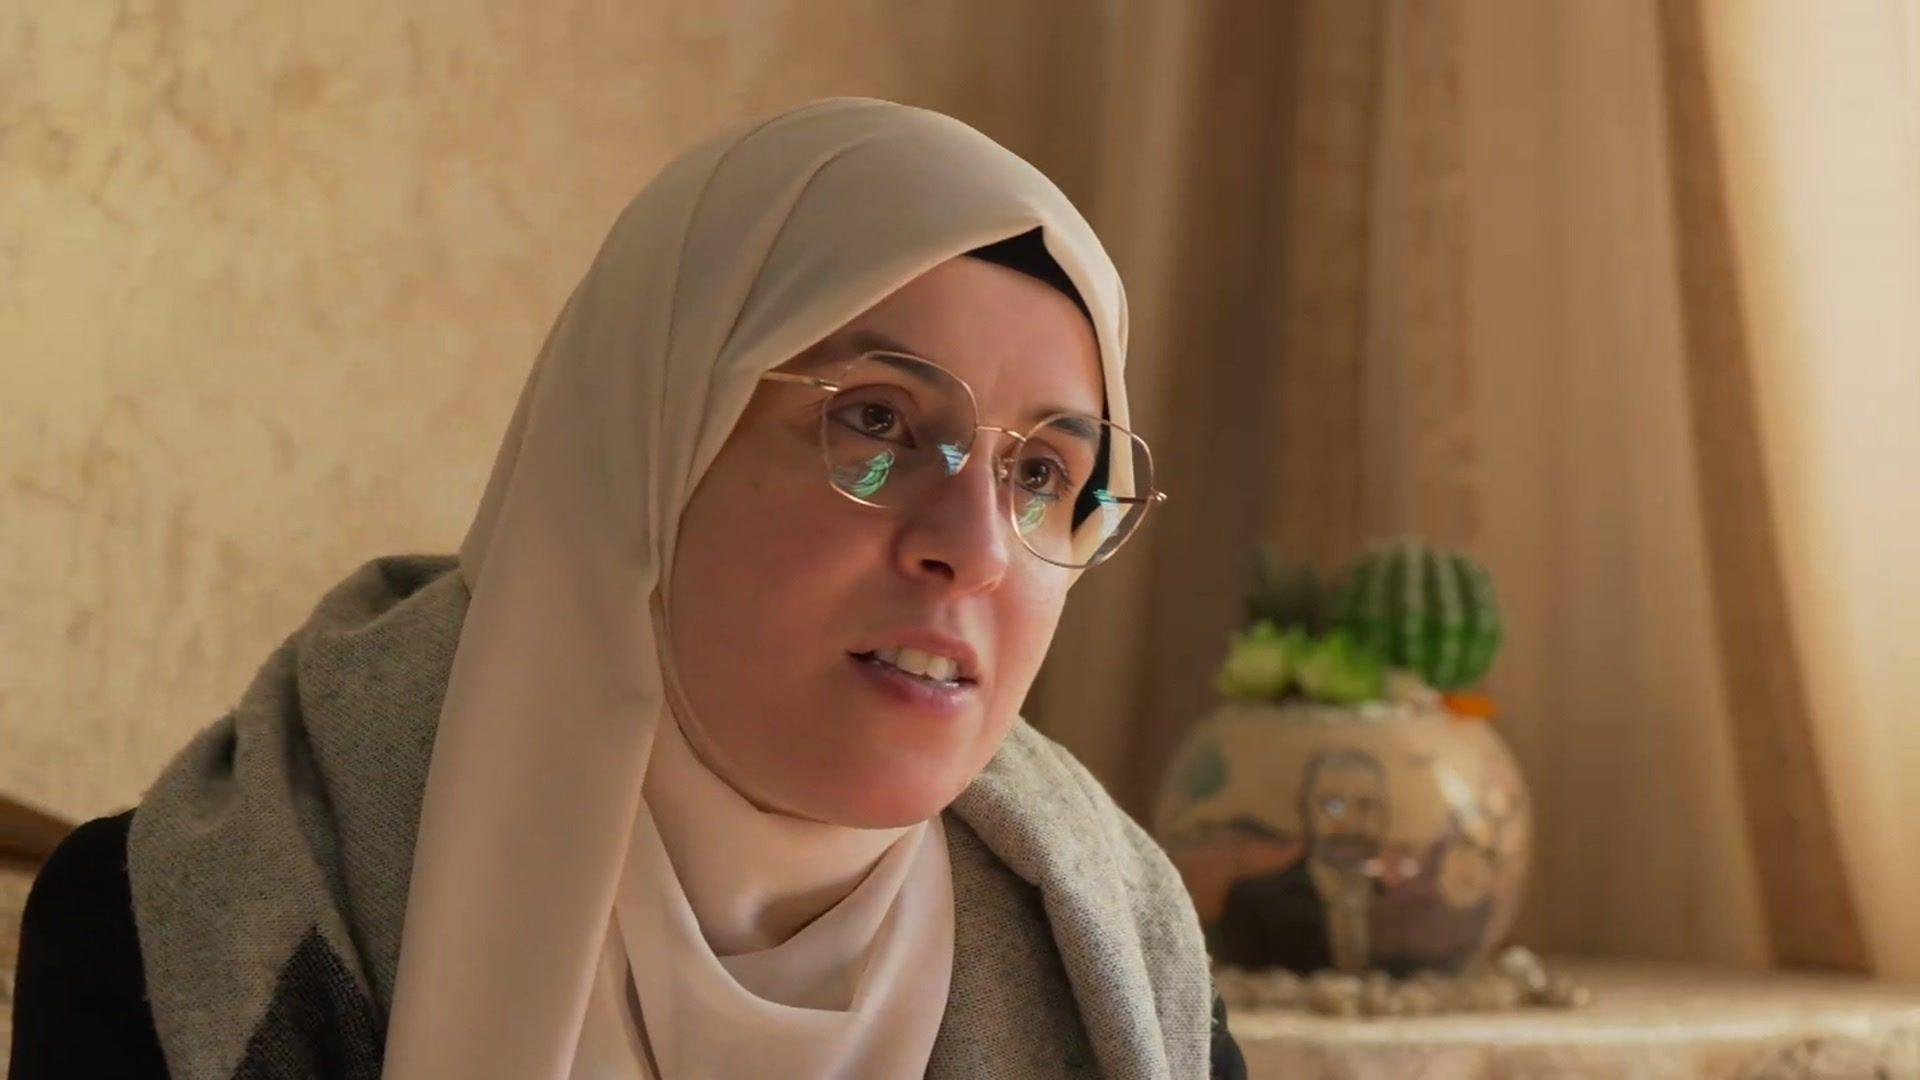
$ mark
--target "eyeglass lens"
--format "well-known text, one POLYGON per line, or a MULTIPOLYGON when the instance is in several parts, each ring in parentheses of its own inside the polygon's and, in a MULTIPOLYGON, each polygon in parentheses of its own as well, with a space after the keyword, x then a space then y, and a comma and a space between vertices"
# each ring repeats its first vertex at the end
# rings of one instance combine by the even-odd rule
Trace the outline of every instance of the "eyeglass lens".
MULTIPOLYGON (((822 441, 832 485, 855 500, 879 507, 906 507, 930 496, 941 482, 958 474, 970 455, 978 423, 972 393, 955 376, 936 365, 905 355, 874 353, 852 361, 834 380, 843 388, 828 400, 823 417, 822 441)), ((1062 416, 1049 419, 1021 441, 1010 439, 1003 466, 1010 524, 1021 541, 1043 560, 1069 567, 1087 566, 1106 558, 1129 536, 1145 512, 1147 503, 1130 501, 1151 491, 1151 460, 1143 441, 1111 424, 1094 417, 1062 416)))

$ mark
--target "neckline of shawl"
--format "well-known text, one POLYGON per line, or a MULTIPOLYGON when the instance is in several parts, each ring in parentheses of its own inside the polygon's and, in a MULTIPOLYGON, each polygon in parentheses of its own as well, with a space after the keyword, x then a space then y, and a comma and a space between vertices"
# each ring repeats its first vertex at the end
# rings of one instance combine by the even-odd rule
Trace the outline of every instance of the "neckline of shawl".
POLYGON ((758 809, 699 759, 671 713, 662 718, 642 795, 677 880, 698 921, 703 937, 720 957, 765 950, 785 942, 852 894, 911 827, 869 830, 830 825, 758 809))

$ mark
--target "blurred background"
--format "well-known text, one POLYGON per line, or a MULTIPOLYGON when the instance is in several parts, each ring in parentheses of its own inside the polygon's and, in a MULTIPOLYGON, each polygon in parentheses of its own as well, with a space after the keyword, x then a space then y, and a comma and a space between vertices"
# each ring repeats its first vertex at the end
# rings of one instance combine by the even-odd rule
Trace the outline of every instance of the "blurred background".
POLYGON ((725 125, 825 95, 861 94, 933 107, 973 124, 1049 173, 1090 217, 1123 271, 1133 304, 1132 398, 1173 500, 1124 554, 1083 581, 1028 710, 1142 816, 1178 740, 1214 703, 1209 678, 1238 619, 1254 542, 1331 567, 1372 538, 1416 531, 1484 559, 1499 586, 1509 637, 1489 686, 1534 794, 1538 849, 1517 938, 1547 950, 1920 974, 1920 499, 1920 0, 605 0, 288 4, 235 0, 92 0, 0 12, 0 792, 77 820, 129 807, 172 752, 225 709, 326 587, 375 554, 456 547, 535 349, 619 208, 679 149, 725 125))

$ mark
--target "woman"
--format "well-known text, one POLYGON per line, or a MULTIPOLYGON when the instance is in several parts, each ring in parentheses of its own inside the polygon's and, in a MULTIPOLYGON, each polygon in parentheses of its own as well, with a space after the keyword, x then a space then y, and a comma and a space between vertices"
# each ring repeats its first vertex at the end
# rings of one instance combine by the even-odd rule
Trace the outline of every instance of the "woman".
POLYGON ((30 902, 21 960, 14 1080, 50 1075, 508 1077, 1201 1075, 1235 1070, 1193 910, 1168 862, 1080 765, 1017 718, 1073 580, 1128 539, 1155 500, 1149 455, 1125 426, 1125 304, 1118 277, 1086 223, 1051 183, 1014 155, 954 119, 880 101, 836 98, 733 131, 677 158, 625 211, 541 350, 459 558, 381 558, 336 587, 262 671, 239 706, 181 753, 130 816, 86 825, 45 871, 30 902))

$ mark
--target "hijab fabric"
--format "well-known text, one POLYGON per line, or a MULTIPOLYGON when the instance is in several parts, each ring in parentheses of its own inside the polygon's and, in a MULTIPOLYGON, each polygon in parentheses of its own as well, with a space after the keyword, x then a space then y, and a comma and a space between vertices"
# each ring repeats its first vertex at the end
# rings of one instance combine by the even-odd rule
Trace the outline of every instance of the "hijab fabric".
MULTIPOLYGON (((874 1033, 919 1021, 829 1020, 824 1034, 805 1025, 877 1002, 926 1004, 925 986, 887 994, 884 977, 951 946, 951 893, 937 817, 885 838, 884 848, 845 856, 853 890, 815 923, 780 945, 783 961, 754 967, 754 950, 723 957, 700 924, 724 925, 728 883, 705 914, 691 844, 678 853, 660 799, 726 816, 730 792, 688 752, 676 723, 663 637, 680 513, 764 374, 917 276, 953 256, 1036 228, 1090 311, 1101 355, 1108 415, 1125 427, 1126 304, 1116 272, 1087 223, 1043 174, 975 130, 938 113, 867 99, 831 99, 733 130, 676 157, 624 211, 546 340, 517 406, 459 561, 471 598, 452 663, 425 786, 385 1050, 388 1077, 563 1078, 593 1049, 620 1045, 612 1002, 621 953, 632 973, 642 1025, 661 1070, 735 1071, 701 1032, 728 1008, 747 1008, 735 1045, 810 1047, 823 1061, 851 1047, 858 1061, 906 1051, 874 1033), (734 996, 686 1018, 671 1012, 708 979, 734 996), (822 943, 804 960, 813 929, 822 943)), ((813 838, 823 850, 861 846, 822 827, 813 838)))
POLYGON ((604 950, 572 1074, 580 1080, 654 1075, 831 1076, 912 1076, 924 1072, 946 1005, 954 942, 953 891, 939 816, 907 829, 865 830, 838 828, 759 811, 698 762, 675 724, 663 722, 649 773, 640 817, 615 903, 615 931, 604 950), (841 866, 872 869, 842 901, 786 940, 760 947, 706 931, 698 912, 754 895, 742 876, 760 885, 828 877, 841 866), (668 849, 687 852, 692 839, 705 859, 669 861, 668 849))

